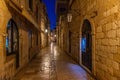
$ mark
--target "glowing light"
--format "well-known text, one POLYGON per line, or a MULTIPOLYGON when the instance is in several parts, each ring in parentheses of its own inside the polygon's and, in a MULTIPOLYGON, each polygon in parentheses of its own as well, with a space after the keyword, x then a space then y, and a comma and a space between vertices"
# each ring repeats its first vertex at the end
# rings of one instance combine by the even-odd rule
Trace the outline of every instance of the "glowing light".
POLYGON ((55 37, 57 36, 55 35, 54 35, 55 37))
POLYGON ((86 38, 82 38, 81 45, 82 52, 86 52, 86 38))
POLYGON ((6 49, 8 49, 9 43, 8 37, 6 37, 6 49))
POLYGON ((52 42, 51 45, 51 53, 55 52, 53 51, 54 47, 53 43, 52 42))
POLYGON ((54 47, 54 57, 58 56, 57 55, 57 49, 58 48, 54 47))
POLYGON ((49 30, 45 29, 45 33, 49 32, 47 31, 49 30))
POLYGON ((68 22, 71 22, 72 20, 72 15, 73 14, 69 13, 67 15, 68 22))

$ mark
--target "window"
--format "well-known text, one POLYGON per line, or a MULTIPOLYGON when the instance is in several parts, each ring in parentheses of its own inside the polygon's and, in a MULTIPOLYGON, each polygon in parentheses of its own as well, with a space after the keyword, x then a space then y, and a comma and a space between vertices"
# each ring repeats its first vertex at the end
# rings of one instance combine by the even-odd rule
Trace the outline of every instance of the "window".
POLYGON ((41 2, 42 2, 42 0, 38 0, 41 2))
POLYGON ((29 33, 29 48, 32 48, 32 30, 30 30, 29 33))
POLYGON ((82 38, 81 45, 82 52, 86 52, 86 38, 82 38))
POLYGON ((67 10, 64 8, 60 8, 61 13, 62 12, 65 12, 67 10))
POLYGON ((16 24, 12 21, 14 20, 10 20, 8 23, 7 27, 7 31, 6 42, 6 55, 9 55, 17 52, 18 50, 18 32, 16 24))
POLYGON ((33 4, 33 0, 29 0, 29 7, 32 11, 33 4))
POLYGON ((37 32, 36 41, 36 45, 38 46, 39 41, 38 43, 39 40, 38 39, 38 34, 37 32))
POLYGON ((36 6, 36 20, 38 23, 38 6, 36 6))

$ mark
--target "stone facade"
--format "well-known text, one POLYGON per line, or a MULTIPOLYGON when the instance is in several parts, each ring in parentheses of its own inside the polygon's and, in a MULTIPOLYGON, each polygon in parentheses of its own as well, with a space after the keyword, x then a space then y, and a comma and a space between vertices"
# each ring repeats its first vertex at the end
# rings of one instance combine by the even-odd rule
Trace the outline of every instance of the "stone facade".
POLYGON ((59 45, 61 46, 63 45, 63 49, 70 55, 71 55, 74 60, 75 60, 83 67, 92 75, 98 80, 120 80, 120 52, 119 54, 120 48, 119 49, 120 43, 120 8, 120 4, 119 0, 74 0, 76 1, 69 0, 72 2, 71 4, 72 22, 68 23, 66 19, 68 19, 67 18, 60 21, 60 22, 65 25, 59 25, 57 29, 59 35, 58 36, 59 45), (81 42, 82 34, 83 22, 87 19, 90 23, 92 31, 92 71, 88 70, 85 66, 83 66, 81 57, 81 42), (63 34, 65 38, 61 40, 61 39, 59 38, 63 38, 63 34), (63 44, 64 42, 62 40, 66 41, 65 42, 65 44, 63 44), (61 28, 64 31, 60 31, 61 28), (69 35, 70 32, 70 37, 69 35), (70 40, 70 44, 69 42, 70 40), (70 47, 72 48, 69 48, 70 47))
MULTIPOLYGON (((44 14, 45 9, 43 10, 42 10, 44 6, 43 7, 43 3, 38 0, 33 0, 32 5, 31 3, 32 7, 30 10, 30 5, 29 1, 32 1, 30 0, 0 0, 0 18, 1 16, 0 22, 1 26, 0 24, 0 60, 1 58, 0 63, 0 80, 12 80, 12 77, 21 69, 39 52, 41 47, 41 14, 44 14), (6 40, 6 36, 9 35, 5 32, 7 32, 7 27, 8 23, 11 19, 12 20, 16 23, 18 29, 19 35, 18 37, 19 41, 19 51, 18 49, 19 56, 15 55, 17 54, 12 54, 8 56, 6 54, 6 44, 5 46, 6 40), (16 60, 17 57, 19 57, 19 67, 17 69, 16 67, 16 63, 18 63, 16 60), (32 34, 31 41, 30 40, 29 33, 31 30, 32 34), (42 11, 44 12, 41 12, 42 11)), ((46 21, 42 23, 49 24, 46 21)), ((47 37, 45 33, 42 35, 47 37)), ((48 19, 48 18, 45 14, 47 21, 48 19)), ((46 41, 47 38, 44 37, 46 41)), ((45 27, 44 25, 43 27, 45 27)))
POLYGON ((41 12, 40 16, 41 14, 41 46, 42 48, 46 47, 49 43, 49 38, 50 40, 49 34, 50 36, 50 30, 49 25, 50 27, 50 20, 49 22, 48 17, 45 6, 43 3, 41 6, 42 9, 41 12), (46 31, 47 29, 47 33, 46 31))

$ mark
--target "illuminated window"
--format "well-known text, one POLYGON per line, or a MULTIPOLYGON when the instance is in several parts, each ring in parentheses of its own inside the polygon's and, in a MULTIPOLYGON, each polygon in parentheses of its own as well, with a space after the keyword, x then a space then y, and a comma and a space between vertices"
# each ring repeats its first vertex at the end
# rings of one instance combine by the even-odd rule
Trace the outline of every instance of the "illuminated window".
POLYGON ((18 31, 15 23, 11 20, 10 20, 7 26, 7 30, 6 43, 6 54, 9 55, 17 52, 18 50, 18 31))
POLYGON ((86 52, 86 38, 82 38, 81 45, 82 52, 86 52))

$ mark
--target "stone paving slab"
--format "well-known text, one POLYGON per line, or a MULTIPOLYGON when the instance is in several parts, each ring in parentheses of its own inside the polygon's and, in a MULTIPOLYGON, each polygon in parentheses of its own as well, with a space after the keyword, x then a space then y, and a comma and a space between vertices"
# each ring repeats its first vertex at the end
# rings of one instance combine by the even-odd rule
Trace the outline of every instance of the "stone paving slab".
POLYGON ((18 74, 14 79, 15 80, 89 80, 86 72, 77 64, 71 59, 62 51, 59 48, 53 44, 51 45, 54 45, 54 46, 43 49, 35 58, 35 59, 28 64, 28 66, 19 73, 18 74))

